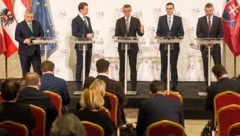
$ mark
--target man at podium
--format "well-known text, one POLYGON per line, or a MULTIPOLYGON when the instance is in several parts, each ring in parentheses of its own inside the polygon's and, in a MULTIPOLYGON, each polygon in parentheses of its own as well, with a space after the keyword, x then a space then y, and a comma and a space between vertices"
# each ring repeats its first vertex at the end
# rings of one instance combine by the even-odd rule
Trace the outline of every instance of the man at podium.
MULTIPOLYGON (((184 35, 183 26, 181 17, 174 15, 173 16, 174 10, 174 4, 170 2, 166 4, 166 9, 167 15, 160 16, 159 18, 157 30, 156 35, 160 37, 171 38, 179 37, 183 37, 184 35)), ((174 91, 178 91, 177 86, 178 78, 177 63, 179 52, 179 43, 172 43, 170 46, 170 57, 171 75, 172 85, 171 90, 174 91)), ((159 49, 160 49, 161 59, 161 74, 160 79, 165 82, 166 85, 167 83, 167 48, 168 44, 161 43, 159 49)))
MULTIPOLYGON (((196 32, 197 38, 222 38, 223 34, 223 30, 221 18, 218 17, 214 15, 213 14, 214 11, 213 4, 209 3, 208 2, 205 6, 205 16, 201 17, 198 19, 197 28, 196 32)), ((210 45, 201 45, 200 49, 201 51, 203 63, 203 68, 204 72, 205 82, 206 86, 208 86, 208 46, 210 45)), ((213 56, 214 64, 221 64, 221 49, 219 44, 213 44, 215 45, 211 45, 211 53, 209 53, 213 56)))
POLYGON ((40 45, 27 45, 31 43, 31 37, 43 37, 44 35, 43 29, 38 21, 34 20, 34 14, 32 10, 28 9, 25 12, 24 19, 23 21, 17 24, 15 32, 15 40, 19 42, 19 47, 18 51, 21 65, 23 77, 24 79, 25 74, 29 72, 30 70, 31 64, 32 64, 34 72, 39 73, 37 74, 41 75, 41 67, 40 69, 41 62, 40 49, 40 45))
MULTIPOLYGON (((142 25, 141 24, 139 19, 135 17, 131 16, 131 10, 132 12, 131 5, 127 4, 125 4, 122 9, 123 11, 124 16, 118 19, 116 23, 115 32, 115 36, 124 37, 136 37, 136 34, 140 35, 138 36, 143 36, 144 32, 144 26, 142 25)), ((132 91, 137 91, 137 72, 136 68, 137 58, 137 54, 139 50, 138 44, 136 43, 132 43, 128 45, 129 47, 128 54, 129 62, 131 73, 131 87, 132 91)), ((124 56, 125 53, 124 49, 125 45, 123 43, 119 43, 118 46, 119 57, 120 63, 119 77, 119 81, 124 85, 124 73, 127 71, 124 71, 125 61, 124 56)))
MULTIPOLYGON (((85 2, 81 2, 78 6, 79 13, 72 21, 72 35, 83 40, 86 39, 92 39, 94 36, 90 20, 90 18, 86 16, 88 12, 88 4, 85 2)), ((82 90, 82 81, 81 81, 83 65, 83 45, 79 44, 75 44, 76 53, 77 57, 76 72, 76 77, 75 75, 76 81, 77 90, 82 90)), ((86 48, 86 54, 85 67, 86 65, 85 74, 87 78, 89 75, 91 62, 92 52, 92 44, 88 44, 86 48)))

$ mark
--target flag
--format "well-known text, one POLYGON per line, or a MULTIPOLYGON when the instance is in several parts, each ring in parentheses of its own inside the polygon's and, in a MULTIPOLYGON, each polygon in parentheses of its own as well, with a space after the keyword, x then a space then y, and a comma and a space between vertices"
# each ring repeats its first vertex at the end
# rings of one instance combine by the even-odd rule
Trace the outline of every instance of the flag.
POLYGON ((225 6, 223 13, 223 18, 222 20, 224 29, 223 38, 225 42, 228 46, 232 52, 235 57, 238 57, 236 56, 240 55, 240 6, 237 0, 227 0, 225 6))
MULTIPOLYGON (((54 36, 53 25, 49 14, 48 5, 46 2, 46 0, 32 0, 32 9, 34 13, 34 19, 40 22, 41 25, 43 29, 45 36, 46 37, 51 37, 53 38, 54 36)), ((48 44, 48 53, 50 53, 50 54, 55 50, 56 44, 48 44)), ((45 49, 41 50, 41 55, 44 55, 44 50, 45 49)))
POLYGON ((7 57, 11 56, 14 53, 18 50, 17 42, 14 39, 15 36, 14 35, 16 26, 15 15, 14 17, 13 7, 11 1, 12 0, 0 0, 0 15, 1 31, 2 29, 1 36, 1 40, 4 44, 5 46, 5 50, 4 55, 7 57))
POLYGON ((0 25, 0 55, 6 51, 5 43, 3 38, 2 27, 1 22, 0 25))
POLYGON ((14 7, 14 14, 17 21, 18 22, 22 22, 20 21, 24 20, 24 16, 26 9, 31 9, 31 5, 30 0, 15 0, 14 7))

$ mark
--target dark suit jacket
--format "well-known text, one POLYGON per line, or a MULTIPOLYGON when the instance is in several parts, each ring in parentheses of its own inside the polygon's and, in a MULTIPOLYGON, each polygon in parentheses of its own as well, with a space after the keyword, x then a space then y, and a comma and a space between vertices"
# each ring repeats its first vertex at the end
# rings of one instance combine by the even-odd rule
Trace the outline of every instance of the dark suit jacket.
POLYGON ((228 90, 240 93, 240 81, 230 80, 232 79, 226 78, 222 78, 222 79, 211 85, 212 86, 207 87, 206 91, 208 92, 207 95, 205 106, 206 111, 207 110, 211 110, 213 113, 214 107, 214 103, 213 105, 214 98, 217 94, 225 91, 228 90))
MULTIPOLYGON (((162 37, 175 37, 184 36, 184 33, 182 21, 181 17, 174 15, 173 16, 173 21, 172 25, 171 30, 169 30, 167 17, 169 16, 165 15, 164 15, 159 17, 158 26, 157 30, 156 35, 162 37)), ((180 44, 176 43, 174 44, 178 45, 180 44)), ((162 45, 164 44, 159 44, 162 45)), ((162 47, 163 49, 163 46, 162 47)))
MULTIPOLYGON (((127 102, 127 98, 125 94, 124 93, 123 87, 121 83, 117 81, 113 80, 106 76, 102 75, 99 75, 95 78, 98 78, 104 81, 106 85, 106 91, 109 92, 113 93, 114 94, 118 97, 119 102, 118 109, 118 120, 119 124, 125 124, 126 122, 125 115, 123 109, 127 102)), ((88 77, 85 79, 84 88, 90 87, 88 86, 92 85, 90 84, 96 79, 92 77, 88 77)))
MULTIPOLYGON (((121 17, 121 18, 117 20, 115 30, 115 36, 120 36, 122 37, 127 36, 134 37, 138 36, 135 34, 139 34, 137 35, 142 36, 144 33, 141 32, 140 29, 141 24, 139 19, 132 16, 131 15, 129 30, 128 34, 126 31, 126 26, 125 17, 121 17)), ((130 50, 134 51, 138 51, 139 49, 138 44, 136 43, 132 43, 130 47, 130 50)), ((121 51, 121 47, 120 45, 122 44, 119 44, 118 47, 118 51, 121 51)))
POLYGON ((42 91, 43 91, 47 90, 52 91, 59 94, 60 95, 62 99, 62 103, 63 105, 67 105, 70 101, 70 99, 67 86, 66 83, 66 81, 60 78, 56 77, 52 74, 51 73, 47 73, 42 76, 41 77, 41 85, 39 90, 42 91))
POLYGON ((42 28, 39 22, 38 22, 34 20, 33 19, 32 24, 33 31, 32 33, 26 21, 23 21, 18 24, 17 23, 15 34, 15 40, 19 42, 19 47, 18 51, 20 55, 30 56, 34 54, 35 50, 40 56, 40 46, 38 45, 34 45, 28 46, 28 45, 23 43, 23 42, 26 38, 35 37, 43 37, 44 35, 43 29, 42 28))
POLYGON ((221 38, 223 35, 223 29, 222 22, 221 18, 217 17, 218 16, 213 16, 211 31, 209 32, 208 24, 207 21, 207 17, 205 16, 198 18, 197 29, 196 33, 198 38, 221 38))
POLYGON ((46 94, 32 87, 27 87, 23 89, 19 92, 19 93, 17 101, 19 103, 30 104, 35 105, 39 107, 40 107, 45 110, 46 114, 46 132, 48 133, 51 127, 52 122, 54 121, 58 113, 56 108, 53 104, 49 96, 49 95, 46 94))
POLYGON ((0 104, 0 121, 10 120, 13 121, 23 124, 27 127, 29 131, 35 127, 35 119, 30 106, 25 104, 21 104, 14 102, 2 102, 4 103, 0 104))
MULTIPOLYGON (((72 35, 79 38, 87 38, 87 34, 89 33, 93 33, 92 27, 91 24, 90 18, 86 16, 86 18, 88 22, 89 27, 87 27, 82 18, 78 15, 72 20, 72 35)), ((79 49, 79 46, 81 45, 77 44, 75 45, 75 49, 79 49)), ((88 48, 92 48, 92 44, 90 44, 89 43, 88 48)))
POLYGON ((168 120, 173 121, 183 126, 184 126, 184 119, 183 110, 182 106, 178 100, 164 96, 160 94, 158 94, 152 98, 142 101, 142 102, 139 109, 137 124, 136 130, 138 135, 143 135, 146 130, 147 127, 152 123, 163 120, 168 120))

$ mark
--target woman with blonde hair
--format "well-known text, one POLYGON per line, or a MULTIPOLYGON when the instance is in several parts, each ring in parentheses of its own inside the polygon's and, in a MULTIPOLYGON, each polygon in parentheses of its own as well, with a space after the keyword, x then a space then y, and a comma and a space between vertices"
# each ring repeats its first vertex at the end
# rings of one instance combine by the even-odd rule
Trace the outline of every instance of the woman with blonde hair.
POLYGON ((80 104, 82 108, 76 112, 76 116, 82 121, 87 121, 95 123, 101 126, 104 130, 105 136, 110 136, 114 134, 114 132, 112 122, 108 114, 104 112, 100 111, 103 108, 104 100, 101 93, 97 90, 92 88, 89 88, 84 90, 82 96, 81 94, 80 104))

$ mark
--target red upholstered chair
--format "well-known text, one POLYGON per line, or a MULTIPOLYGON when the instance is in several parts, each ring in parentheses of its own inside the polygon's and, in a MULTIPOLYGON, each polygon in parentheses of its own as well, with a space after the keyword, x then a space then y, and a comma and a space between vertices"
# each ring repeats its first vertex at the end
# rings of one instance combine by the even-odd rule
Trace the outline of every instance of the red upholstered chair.
POLYGON ((185 134, 183 126, 181 126, 181 125, 171 121, 167 120, 161 120, 163 121, 159 121, 152 124, 147 127, 146 134, 148 136, 171 136, 169 135, 174 136, 185 136, 185 134))
POLYGON ((236 123, 235 123, 231 125, 228 129, 228 136, 240 136, 240 122, 236 123))
POLYGON ((28 131, 27 127, 23 124, 8 120, 0 122, 0 127, 6 130, 7 132, 7 136, 28 136, 28 131))
POLYGON ((100 111, 108 114, 110 118, 110 112, 107 108, 103 107, 100 109, 100 111))
POLYGON ((110 117, 115 126, 117 130, 117 136, 120 136, 120 129, 118 125, 118 121, 117 114, 119 101, 117 96, 114 94, 109 92, 105 92, 105 96, 108 96, 110 100, 111 104, 111 106, 110 117))
POLYGON ((46 134, 46 115, 45 111, 41 108, 37 106, 33 105, 30 104, 30 106, 34 115, 35 119, 35 126, 32 130, 33 135, 36 136, 45 136, 46 134))
POLYGON ((225 106, 219 109, 218 112, 217 116, 219 128, 218 126, 218 136, 227 136, 228 132, 228 128, 235 123, 236 123, 240 122, 240 105, 232 104, 231 105, 225 106))
POLYGON ((1 95, 1 91, 0 94, 0 103, 4 102, 3 101, 3 99, 1 95))
POLYGON ((182 96, 178 93, 171 91, 166 91, 165 96, 166 96, 179 100, 182 105, 183 101, 182 96))
POLYGON ((85 121, 81 121, 81 122, 84 127, 87 134, 87 136, 104 136, 104 129, 99 125, 91 122, 85 121))
POLYGON ((50 91, 46 91, 48 90, 44 91, 43 92, 49 95, 51 99, 51 100, 55 106, 58 111, 58 115, 57 118, 61 116, 62 114, 62 99, 60 95, 54 92, 50 91))
POLYGON ((231 104, 239 104, 240 106, 240 94, 237 93, 232 91, 224 91, 224 92, 217 94, 214 98, 214 119, 215 117, 214 122, 214 126, 216 129, 217 125, 217 113, 220 108, 231 104))

